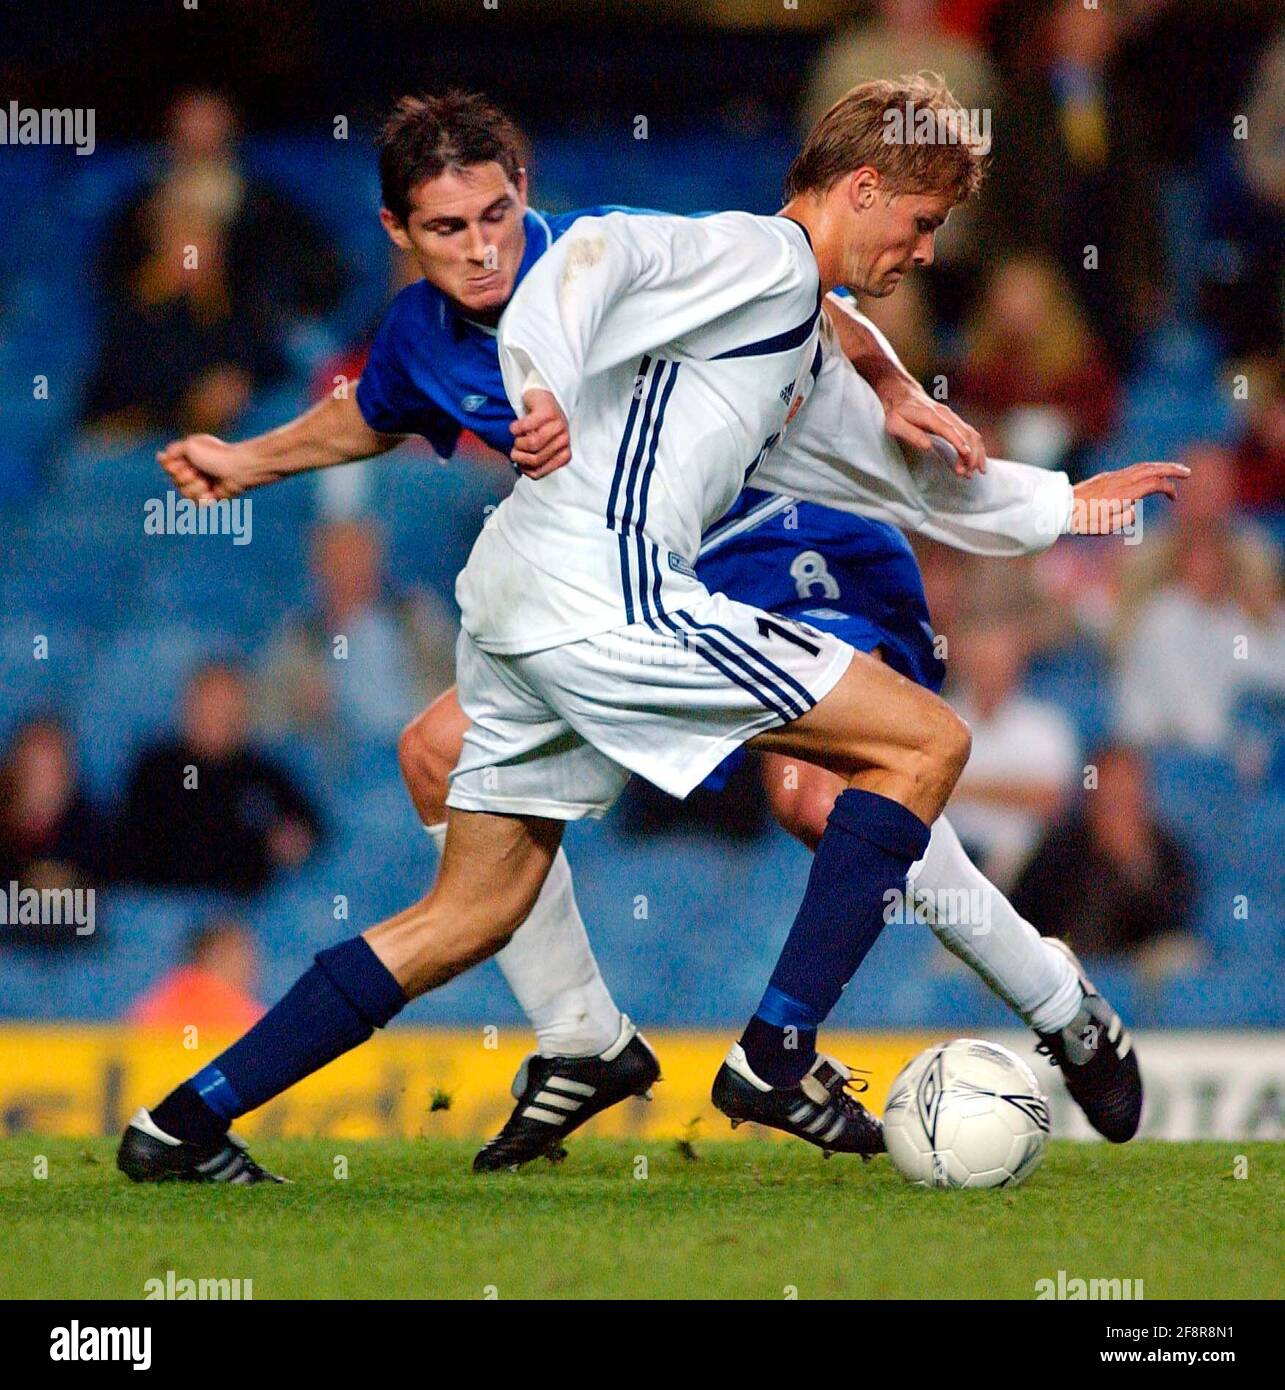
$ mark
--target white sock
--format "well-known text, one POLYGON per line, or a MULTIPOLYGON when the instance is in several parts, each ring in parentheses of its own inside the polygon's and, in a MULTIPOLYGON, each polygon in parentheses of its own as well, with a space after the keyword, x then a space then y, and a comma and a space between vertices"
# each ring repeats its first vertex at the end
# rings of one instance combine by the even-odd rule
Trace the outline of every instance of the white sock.
POLYGON ((927 852, 909 871, 908 880, 916 892, 931 894, 923 901, 933 919, 933 931, 946 948, 974 969, 1004 1001, 1038 1032, 1054 1032, 1070 1022, 1079 1009, 1082 997, 1078 976, 1066 956, 1048 944, 970 860, 952 826, 943 815, 934 823, 927 852), (952 901, 963 906, 963 912, 950 911, 952 901), (934 919, 939 915, 958 920, 941 922, 934 919))
MULTIPOLYGON (((536 1035, 539 1053, 545 1056, 580 1056, 602 1053, 618 1039, 623 1019, 603 980, 575 901, 570 865, 560 847, 530 914, 495 959, 536 1035)), ((447 837, 445 823, 424 827, 440 853, 447 837)))

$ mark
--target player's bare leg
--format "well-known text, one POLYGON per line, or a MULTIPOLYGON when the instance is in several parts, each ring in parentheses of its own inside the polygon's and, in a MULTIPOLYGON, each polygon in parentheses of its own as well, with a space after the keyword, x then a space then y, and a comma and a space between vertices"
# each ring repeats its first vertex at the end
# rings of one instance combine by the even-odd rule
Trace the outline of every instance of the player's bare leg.
POLYGON ((836 799, 848 785, 842 777, 816 765, 784 754, 763 752, 760 756, 760 776, 768 806, 778 825, 812 851, 816 850, 836 799))
MULTIPOLYGON (((166 1098, 154 1111, 139 1110, 128 1126, 118 1154, 118 1166, 136 1181, 167 1180, 255 1182, 270 1178, 229 1134, 230 1121, 267 1101, 370 1037, 412 999, 500 951, 531 912, 560 848, 562 821, 453 810, 447 812, 449 829, 437 882, 422 900, 362 934, 321 953, 288 994, 237 1043, 166 1098)), ((566 1111, 565 1123, 553 1124, 522 1113, 539 1139, 497 1166, 509 1167, 556 1149, 561 1136, 617 1098, 600 1075, 619 1056, 632 1060, 633 1093, 644 1091, 656 1078, 655 1060, 641 1038, 631 1033, 613 1057, 583 1059, 595 1072, 597 1083, 576 1081, 561 1098, 533 1107, 549 1116, 566 1111)), ((555 1060, 548 1082, 552 1086, 564 1069, 555 1060)), ((531 1072, 551 1059, 535 1059, 531 1072)))
POLYGON ((228 1130, 233 1119, 258 1107, 364 1041, 393 1018, 410 999, 441 984, 500 949, 530 911, 561 841, 561 821, 452 811, 452 831, 436 886, 422 901, 368 931, 321 952, 288 993, 237 1042, 175 1090, 155 1110, 140 1109, 126 1128, 117 1157, 118 1166, 135 1181, 179 1180, 254 1184, 269 1178, 228 1130))
POLYGON ((564 824, 559 821, 451 810, 443 856, 435 886, 420 902, 362 934, 409 1000, 441 985, 500 950, 530 912, 560 844, 564 824))
MULTIPOLYGON (((451 830, 435 888, 416 904, 359 936, 319 953, 314 964, 247 1035, 169 1095, 154 1111, 140 1110, 126 1129, 117 1163, 134 1180, 259 1182, 268 1178, 229 1131, 230 1123, 365 1040, 413 998, 501 950, 529 917, 560 857, 561 821, 442 810, 451 830)), ((528 1104, 519 1108, 517 1141, 501 1146, 503 1163, 477 1165, 510 1167, 558 1148, 560 1138, 606 1105, 648 1089, 659 1073, 654 1056, 629 1022, 616 1014, 613 1035, 595 1052, 575 1060, 593 1079, 572 1078, 578 1090, 560 1125, 541 1123, 539 1118, 563 1107, 534 1104, 547 1059, 533 1058, 524 1070, 537 1087, 528 1104)), ((430 745, 408 779, 420 813, 434 814, 442 804, 440 777, 456 760, 464 722, 453 696, 439 703, 436 719, 427 721, 430 745)), ((574 966, 552 950, 549 960, 564 987, 575 988, 574 966)), ((568 878, 561 915, 568 920, 575 909, 568 878)), ((598 974, 585 940, 591 975, 598 974)), ((591 1009, 575 1021, 584 1029, 591 1009)))
MULTIPOLYGON (((474 1171, 512 1169, 539 1157, 561 1158, 561 1141, 599 1112, 648 1091, 659 1078, 659 1064, 650 1046, 612 999, 594 956, 574 895, 570 864, 560 847, 530 912, 495 959, 536 1034, 537 1050, 522 1061, 511 1088, 516 1104, 504 1127, 475 1155, 474 1171), (546 1098, 561 1090, 563 1094, 552 1104, 546 1098)), ((446 838, 446 797, 468 723, 453 689, 445 693, 406 727, 397 746, 403 775, 421 821, 441 854, 446 838)))
POLYGON ((767 754, 778 753, 811 762, 835 775, 846 789, 864 790, 896 803, 927 824, 938 817, 967 761, 972 739, 966 724, 942 699, 890 669, 876 657, 857 651, 843 676, 823 699, 799 718, 755 737, 748 746, 767 754))
POLYGON ((452 687, 440 696, 406 726, 398 740, 398 757, 403 779, 420 820, 425 827, 433 827, 446 822, 446 796, 449 789, 449 777, 458 760, 469 721, 460 706, 456 690, 452 687))
POLYGON ((385 1026, 411 999, 495 953, 530 912, 563 834, 561 822, 452 811, 452 835, 435 888, 417 904, 365 933, 318 953, 313 964, 278 1003, 240 1039, 152 1110, 140 1109, 126 1128, 117 1157, 118 1166, 133 1180, 256 1183, 270 1178, 230 1133, 230 1124, 368 1039, 376 1028, 385 1026))

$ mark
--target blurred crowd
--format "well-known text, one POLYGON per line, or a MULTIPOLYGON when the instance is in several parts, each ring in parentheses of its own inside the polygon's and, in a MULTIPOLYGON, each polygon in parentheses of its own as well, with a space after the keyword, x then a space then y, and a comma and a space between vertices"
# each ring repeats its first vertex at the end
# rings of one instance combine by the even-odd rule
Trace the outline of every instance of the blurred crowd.
MULTIPOLYGON (((1184 35, 1182 7, 1152 0, 1106 6, 993 0, 877 0, 819 45, 796 112, 800 130, 859 79, 925 67, 941 71, 965 106, 991 111, 995 158, 981 196, 940 234, 937 264, 887 299, 865 305, 927 389, 982 429, 991 453, 1068 471, 1072 478, 1169 448, 1193 471, 1176 504, 1146 508, 1142 533, 1107 544, 1062 544, 1031 561, 989 561, 918 546, 935 629, 947 639, 948 695, 973 728, 973 755, 949 810, 962 840, 1029 918, 1090 955, 1122 957, 1157 975, 1188 968, 1203 955, 1193 920, 1203 872, 1187 836, 1158 803, 1152 759, 1174 748, 1224 762, 1252 786, 1280 785, 1285 724, 1285 633, 1280 546, 1285 498, 1285 281, 1285 37, 1190 61, 1222 64, 1222 97, 1175 142, 1162 103, 1177 94, 1147 78, 1138 53, 1169 50, 1184 35), (1101 691, 1105 706, 1090 720, 1075 704, 1087 690, 1101 691)), ((94 806, 79 775, 72 727, 58 712, 37 711, 12 730, 0 762, 0 884, 139 883, 251 896, 325 850, 327 826, 308 789, 265 748, 294 735, 332 752, 384 742, 452 679, 453 619, 430 594, 394 583, 377 523, 364 514, 359 490, 325 504, 310 542, 309 607, 259 648, 193 668, 168 736, 137 751, 112 808, 94 806), (336 660, 339 635, 362 659, 336 660)), ((191 90, 175 98, 155 174, 118 209, 102 247, 97 283, 109 307, 81 412, 90 431, 139 439, 201 429, 233 437, 260 393, 298 371, 300 338, 329 315, 344 291, 343 260, 304 210, 242 165, 235 106, 216 92, 191 90)), ((162 1018, 174 993, 253 1013, 253 943, 233 918, 199 927, 186 958, 134 1014, 162 1018)), ((305 376, 323 385, 360 373, 362 334, 312 355, 305 376)), ((669 807, 674 826, 703 815, 669 807)))
POLYGON ((110 308, 101 353, 85 402, 86 418, 101 428, 134 431, 156 428, 223 433, 245 409, 253 392, 285 375, 289 334, 300 319, 325 316, 340 300, 342 275, 338 253, 295 202, 245 172, 238 153, 236 114, 228 100, 216 92, 184 92, 171 107, 161 168, 117 213, 100 256, 97 286, 110 308))
POLYGON ((0 881, 26 884, 120 882, 254 894, 279 871, 301 866, 324 836, 322 817, 291 773, 260 747, 285 737, 306 738, 337 757, 343 747, 391 744, 413 714, 451 684, 454 628, 437 615, 426 595, 393 596, 375 527, 357 519, 319 523, 311 540, 315 604, 266 643, 253 667, 239 658, 204 662, 191 671, 172 719, 174 733, 137 751, 112 816, 98 812, 81 783, 71 729, 56 713, 41 711, 17 725, 0 765, 0 881))

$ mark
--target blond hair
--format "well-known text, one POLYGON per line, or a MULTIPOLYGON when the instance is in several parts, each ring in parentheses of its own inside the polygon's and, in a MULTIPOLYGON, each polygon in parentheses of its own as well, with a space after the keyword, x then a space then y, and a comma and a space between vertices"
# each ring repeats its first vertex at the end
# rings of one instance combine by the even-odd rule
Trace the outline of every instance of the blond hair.
POLYGON ((975 127, 971 116, 952 95, 941 76, 931 73, 917 73, 894 80, 867 81, 846 92, 814 125, 786 175, 785 196, 787 201, 803 193, 824 193, 846 174, 862 167, 875 168, 891 193, 947 194, 958 204, 975 193, 983 177, 989 143, 975 127), (955 138, 944 140, 920 140, 906 127, 923 112, 935 126, 946 126, 955 138), (904 138, 890 138, 890 132, 901 126, 904 138))

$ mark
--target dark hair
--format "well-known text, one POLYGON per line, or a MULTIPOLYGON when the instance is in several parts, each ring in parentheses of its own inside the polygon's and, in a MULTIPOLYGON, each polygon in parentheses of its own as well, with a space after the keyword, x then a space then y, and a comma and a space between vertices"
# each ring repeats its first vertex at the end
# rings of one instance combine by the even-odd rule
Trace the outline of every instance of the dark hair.
POLYGON ((445 171, 490 162, 498 162, 510 180, 515 182, 527 159, 528 149, 524 135, 505 113, 481 94, 453 89, 443 95, 403 96, 395 105, 377 136, 382 204, 404 225, 409 219, 413 189, 445 171))

